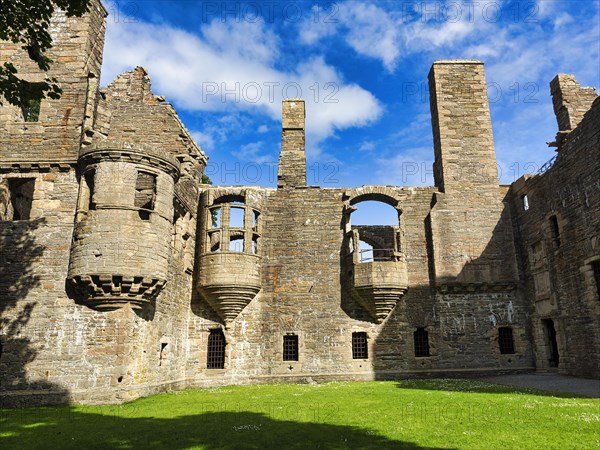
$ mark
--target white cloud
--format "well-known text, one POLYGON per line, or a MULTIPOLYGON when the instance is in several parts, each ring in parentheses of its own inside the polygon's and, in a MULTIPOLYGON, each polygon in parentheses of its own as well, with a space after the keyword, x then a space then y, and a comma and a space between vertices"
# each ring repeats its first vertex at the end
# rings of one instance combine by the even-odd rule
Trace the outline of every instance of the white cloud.
POLYGON ((268 126, 263 124, 264 125, 260 125, 257 130, 258 133, 262 134, 266 133, 269 129, 268 126))
MULTIPOLYGON (((299 32, 299 35, 301 42, 311 45, 326 37, 334 35, 337 31, 337 27, 339 22, 337 18, 333 19, 322 16, 320 12, 320 6, 316 5, 312 7, 312 16, 308 17, 301 24, 299 32)), ((337 3, 334 7, 338 7, 337 3)))
POLYGON ((232 154, 239 159, 245 161, 252 161, 253 163, 260 164, 276 161, 277 159, 275 155, 265 150, 265 143, 261 141, 251 143, 241 146, 240 151, 233 151, 232 154))
POLYGON ((374 151, 376 147, 376 145, 373 141, 367 140, 365 140, 360 144, 359 149, 360 151, 365 152, 369 152, 369 153, 374 151))
POLYGON ((388 71, 393 71, 400 55, 397 43, 398 37, 396 24, 386 11, 372 4, 351 1, 337 4, 335 14, 330 20, 314 20, 314 17, 309 17, 300 24, 299 34, 302 42, 306 44, 312 45, 324 38, 334 35, 340 28, 344 30, 345 41, 358 54, 381 60, 388 71))
POLYGON ((286 70, 277 69, 280 40, 260 21, 223 23, 216 20, 202 27, 200 36, 166 25, 155 25, 142 22, 131 23, 123 20, 118 22, 108 21, 102 81, 105 84, 121 73, 137 65, 145 67, 151 75, 155 92, 165 96, 179 106, 190 110, 213 111, 260 111, 277 121, 281 119, 281 101, 283 97, 300 95, 305 98, 307 111, 307 140, 315 145, 340 130, 350 127, 362 126, 377 119, 382 111, 379 101, 368 91, 356 84, 346 82, 340 74, 321 57, 311 57, 286 70))
POLYGON ((348 28, 346 39, 348 43, 357 53, 381 60, 388 71, 394 71, 400 52, 397 42, 398 36, 397 25, 385 11, 375 5, 356 2, 347 2, 340 9, 341 19, 348 28))
POLYGON ((214 137, 211 133, 207 132, 195 131, 190 131, 190 133, 195 142, 201 147, 203 151, 213 151, 215 147, 215 141, 214 137))

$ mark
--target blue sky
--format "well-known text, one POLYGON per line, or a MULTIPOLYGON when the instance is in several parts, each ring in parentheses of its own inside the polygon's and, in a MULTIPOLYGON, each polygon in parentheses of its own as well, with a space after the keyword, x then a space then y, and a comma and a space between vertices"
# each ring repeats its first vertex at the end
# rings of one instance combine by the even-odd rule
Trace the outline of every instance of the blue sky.
POLYGON ((106 85, 120 73, 140 65, 149 71, 155 95, 164 95, 176 107, 181 119, 210 159, 206 172, 216 184, 275 186, 281 135, 281 98, 301 96, 306 100, 307 128, 308 184, 326 187, 353 187, 365 184, 432 185, 433 148, 426 77, 434 59, 477 59, 485 62, 496 150, 502 183, 510 183, 526 172, 534 172, 555 153, 545 142, 554 140, 557 129, 549 93, 549 81, 558 73, 573 73, 582 86, 600 87, 600 1, 459 1, 438 2, 416 1, 339 2, 291 1, 245 2, 152 0, 111 2, 103 1, 109 11, 101 84, 106 85))

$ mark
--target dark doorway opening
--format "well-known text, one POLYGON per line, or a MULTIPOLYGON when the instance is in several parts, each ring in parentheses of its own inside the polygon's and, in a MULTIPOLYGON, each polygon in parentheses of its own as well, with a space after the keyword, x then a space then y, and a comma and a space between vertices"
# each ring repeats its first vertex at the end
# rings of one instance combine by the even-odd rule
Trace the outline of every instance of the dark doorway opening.
POLYGON ((546 340, 546 344, 548 351, 548 361, 550 367, 558 367, 559 363, 559 355, 557 341, 557 335, 553 320, 551 319, 544 319, 543 321, 546 340))

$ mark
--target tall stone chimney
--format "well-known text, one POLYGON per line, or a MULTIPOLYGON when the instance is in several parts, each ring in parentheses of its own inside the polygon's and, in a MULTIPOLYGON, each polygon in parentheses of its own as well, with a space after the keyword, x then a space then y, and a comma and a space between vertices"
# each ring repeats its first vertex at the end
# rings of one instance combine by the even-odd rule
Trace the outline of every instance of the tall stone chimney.
POLYGON ((435 154, 434 171, 435 185, 443 192, 471 191, 484 192, 489 191, 496 192, 498 188, 498 177, 485 75, 482 62, 467 60, 435 61, 429 74, 430 101, 435 154))
POLYGON ((296 98, 291 98, 283 101, 282 108, 282 141, 278 169, 278 188, 290 188, 306 186, 306 164, 305 141, 305 105, 304 100, 296 98))

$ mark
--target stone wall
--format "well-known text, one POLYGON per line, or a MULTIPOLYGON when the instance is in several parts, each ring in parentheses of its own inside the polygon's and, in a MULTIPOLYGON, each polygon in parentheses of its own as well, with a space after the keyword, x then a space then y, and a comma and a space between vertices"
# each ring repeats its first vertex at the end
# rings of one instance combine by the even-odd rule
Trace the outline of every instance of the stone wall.
MULTIPOLYGON (((201 178, 207 159, 164 98, 153 94, 147 72, 139 67, 120 76, 104 90, 97 86, 106 12, 96 3, 86 18, 67 20, 59 14, 52 25, 56 37, 54 74, 64 82, 65 94, 59 102, 44 101, 39 122, 23 122, 14 107, 0 106, 0 395, 2 405, 80 402, 120 402, 156 392, 192 386, 318 380, 390 379, 407 376, 456 375, 534 370, 548 367, 547 319, 554 319, 560 356, 559 369, 567 373, 599 377, 598 302, 593 268, 599 257, 598 168, 598 99, 579 122, 569 115, 573 130, 563 129, 556 165, 543 175, 522 178, 509 189, 498 185, 483 65, 476 61, 436 61, 430 75, 436 187, 369 186, 328 189, 306 186, 305 107, 301 99, 284 100, 278 188, 202 185, 201 178), (361 202, 375 200, 396 208, 399 223, 393 227, 353 226, 351 216, 361 202), (362 262, 358 256, 359 236, 390 251, 385 260, 362 262), (225 338, 224 364, 208 368, 209 338, 221 330, 225 338), (366 333, 369 357, 353 355, 352 333, 366 333), (295 335, 298 340, 298 355, 284 354, 284 341, 295 335), (415 333, 428 337, 424 354, 415 355, 415 333), (511 346, 501 342, 500 330, 512 336, 511 346), (528 195, 529 210, 523 210, 523 195, 528 195), (25 185, 17 198, 14 190, 25 185)), ((0 43, 0 58, 17 60, 26 76, 38 76, 19 48, 0 43)), ((561 82, 556 104, 585 96, 574 110, 582 109, 589 96, 569 91, 571 83, 561 82)))
MULTIPOLYGON (((561 373, 599 378, 600 374, 600 301, 597 284, 594 278, 593 265, 600 264, 600 137, 598 126, 600 122, 600 100, 596 97, 594 103, 572 130, 568 129, 552 167, 542 174, 524 176, 511 186, 510 195, 521 264, 520 269, 525 282, 523 293, 532 306, 532 337, 535 348, 537 368, 548 369, 557 366, 561 373), (548 320, 552 320, 556 334, 558 361, 552 355, 552 339, 549 335, 548 320)), ((575 98, 582 90, 572 77, 559 76, 552 81, 555 108, 559 129, 563 130, 564 110, 560 105, 567 98, 575 98), (571 83, 562 85, 562 92, 556 92, 556 83, 566 78, 571 83)))

